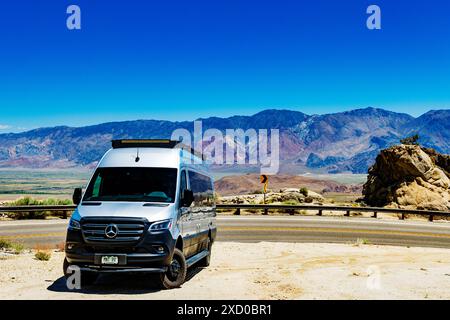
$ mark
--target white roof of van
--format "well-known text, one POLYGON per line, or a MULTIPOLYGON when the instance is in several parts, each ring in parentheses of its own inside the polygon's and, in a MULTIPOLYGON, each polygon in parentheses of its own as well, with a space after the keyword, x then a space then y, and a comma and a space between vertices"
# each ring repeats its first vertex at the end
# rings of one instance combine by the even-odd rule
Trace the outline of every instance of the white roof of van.
POLYGON ((191 157, 195 158, 199 161, 201 161, 199 157, 194 156, 189 152, 185 150, 177 148, 166 148, 145 147, 141 148, 124 148, 110 149, 103 157, 100 161, 98 167, 151 167, 174 168, 179 168, 182 163, 189 164, 191 163, 191 157), (135 162, 138 155, 139 161, 135 162))

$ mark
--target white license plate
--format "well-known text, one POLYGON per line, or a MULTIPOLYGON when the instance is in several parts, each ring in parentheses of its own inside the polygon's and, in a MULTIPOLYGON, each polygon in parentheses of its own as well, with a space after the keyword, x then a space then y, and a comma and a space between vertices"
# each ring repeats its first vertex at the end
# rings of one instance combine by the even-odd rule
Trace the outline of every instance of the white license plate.
POLYGON ((118 264, 119 260, 117 256, 102 256, 101 259, 101 263, 104 264, 118 264))

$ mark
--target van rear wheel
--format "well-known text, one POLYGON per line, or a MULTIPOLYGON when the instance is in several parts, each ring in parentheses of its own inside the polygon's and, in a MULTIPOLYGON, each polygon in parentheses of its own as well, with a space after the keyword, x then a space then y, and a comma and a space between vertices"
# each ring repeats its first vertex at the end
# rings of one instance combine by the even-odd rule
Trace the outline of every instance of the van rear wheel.
POLYGON ((163 288, 168 289, 176 288, 181 286, 185 282, 187 271, 187 266, 185 257, 182 251, 176 248, 175 247, 171 263, 168 267, 166 272, 160 275, 160 283, 163 288))

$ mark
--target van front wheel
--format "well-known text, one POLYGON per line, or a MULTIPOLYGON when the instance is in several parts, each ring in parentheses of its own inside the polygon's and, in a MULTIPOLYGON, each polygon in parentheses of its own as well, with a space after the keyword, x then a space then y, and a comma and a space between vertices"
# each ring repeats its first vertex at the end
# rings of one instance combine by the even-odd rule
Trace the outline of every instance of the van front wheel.
MULTIPOLYGON (((80 277, 81 285, 82 286, 92 285, 97 279, 98 278, 98 274, 94 272, 90 272, 84 271, 80 273, 80 277)), ((72 274, 73 273, 67 269, 71 266, 70 265, 67 260, 66 258, 63 263, 63 270, 65 278, 68 279, 72 274)))
POLYGON ((168 289, 176 288, 181 286, 185 282, 187 271, 186 259, 182 251, 176 248, 175 247, 171 263, 168 267, 166 272, 160 275, 160 281, 163 288, 168 289))

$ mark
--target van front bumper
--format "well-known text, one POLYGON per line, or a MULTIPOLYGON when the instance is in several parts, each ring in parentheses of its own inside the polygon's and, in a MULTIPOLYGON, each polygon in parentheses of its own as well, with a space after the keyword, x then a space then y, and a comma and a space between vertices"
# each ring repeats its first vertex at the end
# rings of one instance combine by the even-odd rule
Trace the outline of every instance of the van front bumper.
POLYGON ((170 265, 175 243, 169 230, 165 230, 151 233, 147 231, 137 243, 109 243, 106 241, 99 243, 86 243, 80 230, 72 230, 68 229, 65 249, 66 253, 66 258, 69 264, 79 266, 81 270, 101 272, 164 272, 169 264, 170 265), (114 256, 118 257, 118 264, 111 265, 102 264, 102 256, 114 256))

